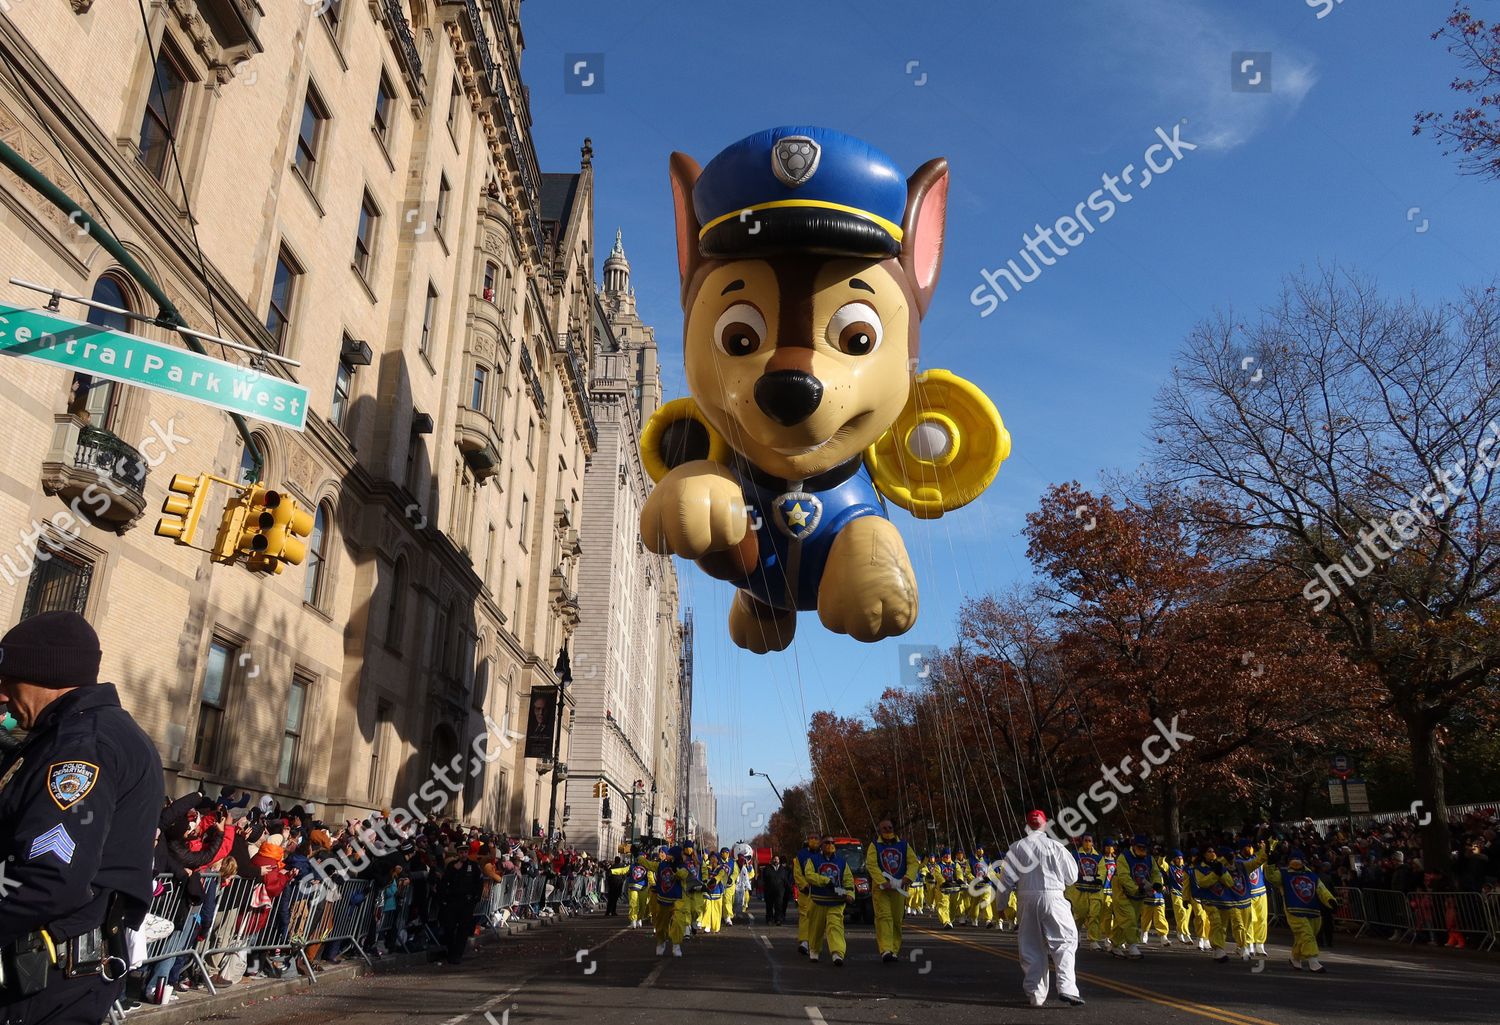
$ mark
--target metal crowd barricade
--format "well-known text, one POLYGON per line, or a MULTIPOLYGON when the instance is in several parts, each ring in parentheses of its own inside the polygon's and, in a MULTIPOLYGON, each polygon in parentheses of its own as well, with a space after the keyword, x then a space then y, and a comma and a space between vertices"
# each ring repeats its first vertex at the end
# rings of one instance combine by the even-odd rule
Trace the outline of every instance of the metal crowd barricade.
POLYGON ((1500 943, 1500 892, 1493 892, 1483 896, 1483 903, 1488 918, 1490 933, 1483 949, 1494 950, 1500 943))
POLYGON ((1477 892, 1435 892, 1430 895, 1436 907, 1438 924, 1436 931, 1445 934, 1445 938, 1460 937, 1465 946, 1474 946, 1483 949, 1493 944, 1495 938, 1493 923, 1486 907, 1484 896, 1477 892))
POLYGON ((1375 929, 1382 929, 1397 933, 1393 938, 1408 941, 1414 940, 1419 929, 1435 928, 1436 908, 1429 902, 1424 906, 1415 906, 1405 894, 1395 891, 1372 889, 1360 889, 1365 925, 1375 929))
MULTIPOLYGON (((186 956, 193 959, 206 981, 210 976, 198 947, 198 934, 201 928, 201 905, 192 905, 184 887, 178 884, 169 873, 156 878, 163 887, 162 892, 153 898, 147 914, 172 922, 175 927, 171 934, 148 944, 146 957, 131 968, 137 969, 186 956)), ((218 885, 217 875, 202 876, 204 885, 218 885)), ((212 982, 208 982, 209 992, 215 992, 212 982)))
POLYGON ((1367 926, 1367 919, 1361 891, 1347 887, 1338 887, 1333 890, 1334 895, 1340 900, 1341 904, 1334 912, 1334 925, 1336 929, 1341 928, 1352 932, 1357 939, 1367 926))

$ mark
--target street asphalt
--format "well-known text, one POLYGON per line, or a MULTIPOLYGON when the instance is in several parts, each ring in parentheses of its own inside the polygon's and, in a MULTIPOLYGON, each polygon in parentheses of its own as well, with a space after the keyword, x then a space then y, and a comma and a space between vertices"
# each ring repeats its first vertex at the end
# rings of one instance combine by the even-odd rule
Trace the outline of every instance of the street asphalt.
POLYGON ((1045 1008, 1031 1008, 1021 993, 1014 935, 971 928, 937 931, 931 918, 908 918, 902 961, 889 965, 877 959, 872 928, 850 927, 850 957, 838 968, 826 956, 815 965, 797 954, 795 923, 776 928, 747 922, 685 943, 683 958, 657 958, 649 931, 622 928, 623 920, 593 915, 536 930, 474 950, 461 967, 419 966, 352 979, 331 980, 244 1008, 215 1013, 194 1021, 264 1025, 620 1025, 806 1023, 813 1025, 991 1025, 995 1023, 1060 1021, 1117 1025, 1312 1025, 1316 1023, 1491 1023, 1500 1019, 1500 954, 1430 950, 1377 941, 1346 943, 1325 955, 1328 973, 1316 976, 1290 968, 1285 935, 1272 934, 1271 957, 1261 973, 1239 960, 1222 966, 1195 950, 1153 948, 1142 961, 1127 962, 1093 950, 1081 950, 1077 965, 1086 1006, 1073 1009, 1053 996, 1045 1008))

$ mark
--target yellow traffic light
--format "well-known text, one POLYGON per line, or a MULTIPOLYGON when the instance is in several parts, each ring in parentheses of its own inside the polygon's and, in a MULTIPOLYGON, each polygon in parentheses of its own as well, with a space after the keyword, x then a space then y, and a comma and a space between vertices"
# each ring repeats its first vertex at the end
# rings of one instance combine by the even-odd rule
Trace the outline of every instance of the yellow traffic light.
POLYGON ((234 562, 238 555, 240 539, 244 531, 244 525, 249 509, 246 492, 239 492, 226 501, 213 552, 214 561, 229 563, 234 562))
POLYGON ((202 513, 209 482, 209 475, 194 476, 185 474, 178 474, 173 477, 169 487, 169 493, 162 505, 164 516, 158 523, 154 531, 157 536, 173 538, 176 544, 191 545, 202 513))
POLYGON ((282 500, 278 493, 257 484, 250 487, 241 497, 244 513, 240 521, 240 531, 235 543, 235 554, 242 553, 252 558, 268 554, 269 542, 267 534, 275 524, 274 510, 282 500))
POLYGON ((314 517, 289 496, 269 492, 267 506, 271 511, 272 524, 265 534, 267 545, 265 552, 266 556, 291 565, 302 565, 308 550, 308 539, 314 527, 314 517), (273 497, 277 500, 273 503, 268 500, 273 497))

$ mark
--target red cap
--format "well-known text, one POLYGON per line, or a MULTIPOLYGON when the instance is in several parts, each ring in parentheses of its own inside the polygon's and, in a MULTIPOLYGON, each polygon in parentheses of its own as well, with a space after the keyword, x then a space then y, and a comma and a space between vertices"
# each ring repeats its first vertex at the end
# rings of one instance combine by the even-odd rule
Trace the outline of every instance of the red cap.
POLYGON ((1041 829, 1046 825, 1048 818, 1045 812, 1041 810, 1033 810, 1027 813, 1027 824, 1030 828, 1037 829, 1041 829))

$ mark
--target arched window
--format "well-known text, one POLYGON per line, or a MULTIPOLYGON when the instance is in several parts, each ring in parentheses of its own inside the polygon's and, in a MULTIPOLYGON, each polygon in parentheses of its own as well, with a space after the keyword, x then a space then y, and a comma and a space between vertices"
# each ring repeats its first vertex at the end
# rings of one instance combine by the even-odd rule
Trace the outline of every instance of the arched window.
MULTIPOLYGON (((239 478, 242 483, 253 483, 256 479, 256 466, 255 459, 248 446, 243 448, 239 466, 239 478)), ((259 433, 252 434, 262 459, 268 458, 268 447, 265 437, 259 433)), ((260 479, 264 479, 269 476, 266 465, 259 466, 260 479)))
POLYGON ((388 597, 386 624, 386 642, 388 646, 399 651, 402 646, 402 635, 404 627, 405 594, 407 587, 407 569, 405 558, 397 558, 391 576, 391 585, 388 597))
MULTIPOLYGON (((69 411, 76 415, 87 414, 90 426, 110 431, 116 419, 121 388, 117 382, 77 372, 73 378, 69 411)), ((97 280, 91 294, 92 300, 122 309, 130 309, 132 306, 122 283, 112 275, 106 274, 97 280)), ((121 314, 90 307, 87 319, 88 323, 120 331, 129 331, 130 319, 121 314)))
POLYGON ((305 602, 316 607, 321 605, 322 591, 326 555, 328 512, 327 503, 320 503, 315 514, 313 529, 309 537, 308 550, 306 559, 305 602))

